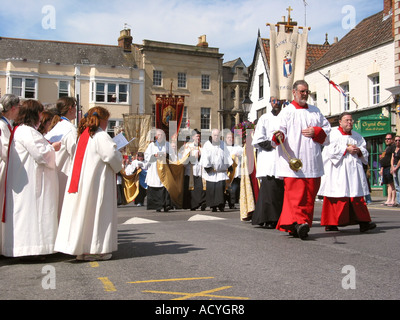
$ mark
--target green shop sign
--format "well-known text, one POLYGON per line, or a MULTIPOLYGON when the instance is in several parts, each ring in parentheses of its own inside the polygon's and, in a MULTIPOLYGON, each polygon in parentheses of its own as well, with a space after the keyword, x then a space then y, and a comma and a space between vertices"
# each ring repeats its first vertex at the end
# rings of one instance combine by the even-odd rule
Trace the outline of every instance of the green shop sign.
POLYGON ((369 115, 371 116, 360 117, 359 119, 355 119, 353 130, 359 133, 364 137, 377 136, 386 134, 387 132, 391 132, 391 127, 390 118, 379 115, 369 115))

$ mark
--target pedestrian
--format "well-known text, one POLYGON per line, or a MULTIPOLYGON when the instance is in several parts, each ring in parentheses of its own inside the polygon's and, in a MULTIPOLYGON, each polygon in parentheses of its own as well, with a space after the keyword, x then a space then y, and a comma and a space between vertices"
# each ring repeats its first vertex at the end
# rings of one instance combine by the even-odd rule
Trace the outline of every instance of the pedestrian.
POLYGON ((165 163, 170 151, 170 146, 168 141, 166 141, 164 130, 156 129, 155 141, 150 143, 144 154, 144 160, 148 163, 146 181, 147 187, 147 210, 155 210, 159 213, 164 208, 164 212, 168 212, 172 207, 172 204, 170 196, 166 188, 161 181, 157 169, 157 161, 165 163))
POLYGON ((387 147, 380 157, 380 173, 379 173, 382 178, 382 184, 387 186, 387 197, 386 201, 383 205, 389 206, 393 206, 395 204, 396 192, 394 185, 393 176, 391 170, 391 163, 392 155, 396 147, 393 140, 395 134, 391 133, 387 133, 385 137, 385 143, 387 147))
POLYGON ((100 107, 92 107, 78 125, 78 139, 75 156, 67 184, 57 237, 54 250, 71 255, 76 255, 77 260, 89 261, 110 259, 113 252, 117 250, 117 229, 118 225, 117 214, 116 174, 122 170, 122 154, 117 150, 117 146, 107 132, 108 121, 110 114, 107 109, 100 107))
POLYGON ((201 141, 201 133, 195 128, 192 133, 192 141, 188 141, 184 146, 182 153, 184 158, 188 153, 190 153, 186 164, 185 162, 184 192, 183 199, 183 209, 189 209, 193 211, 199 208, 204 211, 206 207, 206 193, 203 187, 202 171, 202 167, 199 162, 202 154, 201 141))
POLYGON ((213 129, 211 133, 211 139, 205 143, 202 152, 200 163, 203 168, 203 176, 206 181, 206 205, 211 208, 213 212, 217 212, 217 208, 222 212, 224 211, 225 203, 225 195, 226 181, 228 177, 227 171, 231 168, 233 161, 225 144, 220 138, 220 131, 217 129, 213 129))
POLYGON ((290 234, 303 240, 307 237, 312 224, 314 209, 314 203, 320 184, 321 177, 324 172, 321 151, 322 153, 322 145, 329 134, 331 129, 330 124, 317 107, 307 104, 307 100, 310 93, 308 83, 303 80, 297 80, 293 86, 293 92, 294 100, 280 112, 279 117, 280 124, 278 132, 274 134, 273 141, 274 146, 280 144, 279 137, 283 142, 283 146, 278 146, 278 156, 276 164, 276 176, 284 178, 285 189, 284 194, 284 200, 281 215, 276 228, 281 231, 286 231, 290 234), (291 159, 301 159, 302 167, 297 160, 293 170, 289 165, 289 159, 288 154, 291 159))
POLYGON ((72 122, 76 117, 76 99, 72 97, 62 97, 57 101, 55 109, 56 114, 54 116, 52 122, 52 129, 44 136, 48 141, 53 142, 60 141, 61 145, 61 149, 56 154, 56 165, 59 183, 59 200, 58 215, 60 216, 62 208, 65 191, 68 178, 72 165, 73 158, 75 153, 77 138, 77 128, 72 122))
POLYGON ((58 203, 58 180, 55 161, 55 153, 60 147, 59 143, 54 144, 55 148, 37 131, 40 121, 40 115, 43 110, 43 106, 39 101, 30 99, 23 102, 20 108, 10 140, 8 152, 4 207, 2 218, 4 224, 3 245, 3 255, 9 257, 42 258, 46 255, 54 253, 54 246, 58 225, 57 213, 58 203))
MULTIPOLYGON (((13 122, 18 115, 20 103, 20 100, 18 96, 11 94, 7 94, 0 98, 0 110, 1 114, 0 129, 0 156, 1 154, 0 161, 0 208, 3 208, 4 199, 5 191, 5 187, 6 167, 8 156, 8 149, 10 137, 13 130, 13 122)), ((2 250, 2 234, 3 224, 1 224, 0 229, 0 255, 2 250)))
POLYGON ((393 206, 397 206, 400 205, 400 183, 398 173, 399 175, 400 161, 400 136, 396 135, 395 138, 395 149, 392 155, 391 161, 391 165, 393 177, 394 186, 396 191, 396 204, 393 206))
POLYGON ((375 228, 376 224, 371 222, 370 214, 365 201, 364 196, 369 194, 368 182, 365 174, 363 164, 368 164, 368 152, 366 148, 366 142, 360 134, 352 130, 354 121, 350 112, 344 112, 339 117, 339 127, 333 128, 328 138, 330 143, 324 147, 323 152, 324 169, 325 173, 321 180, 321 186, 318 194, 324 197, 321 218, 321 225, 324 226, 326 231, 339 231, 338 226, 343 226, 359 224, 360 232, 364 232, 375 228))
POLYGON ((252 225, 257 225, 264 226, 268 229, 275 229, 282 210, 284 191, 284 183, 282 179, 276 177, 276 159, 277 153, 276 148, 272 146, 272 139, 275 131, 279 130, 279 122, 277 117, 281 111, 283 102, 271 96, 270 102, 273 109, 269 112, 264 114, 259 118, 255 131, 253 139, 253 145, 257 150, 257 177, 260 181, 260 189, 255 210, 252 216, 252 225))
POLYGON ((227 189, 227 196, 228 204, 230 209, 236 209, 235 204, 239 202, 240 193, 241 173, 241 165, 243 153, 243 147, 240 145, 234 143, 234 135, 230 130, 225 136, 225 142, 229 152, 232 158, 236 163, 236 167, 233 179, 227 189))

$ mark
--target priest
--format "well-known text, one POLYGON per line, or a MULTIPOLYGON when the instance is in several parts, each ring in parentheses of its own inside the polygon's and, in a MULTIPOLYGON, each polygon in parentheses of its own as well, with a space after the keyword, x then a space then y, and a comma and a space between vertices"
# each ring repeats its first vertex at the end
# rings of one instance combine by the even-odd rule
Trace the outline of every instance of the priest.
POLYGON ((376 224, 371 222, 370 214, 363 197, 369 193, 368 182, 363 168, 363 164, 368 164, 368 153, 365 140, 360 134, 352 130, 354 122, 352 116, 349 112, 343 112, 339 118, 339 127, 332 129, 329 138, 329 145, 325 147, 322 154, 323 158, 325 173, 321 180, 321 186, 318 194, 324 197, 323 206, 321 216, 321 225, 324 226, 326 231, 338 231, 338 226, 343 226, 359 224, 360 232, 365 232, 376 227, 376 224))

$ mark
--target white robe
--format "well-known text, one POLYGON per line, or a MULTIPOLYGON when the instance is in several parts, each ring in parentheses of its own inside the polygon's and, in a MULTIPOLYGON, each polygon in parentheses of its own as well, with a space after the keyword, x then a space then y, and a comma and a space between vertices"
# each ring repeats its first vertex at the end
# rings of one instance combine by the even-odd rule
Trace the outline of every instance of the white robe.
POLYGON ((64 195, 69 173, 73 164, 73 157, 74 157, 77 139, 77 128, 70 122, 66 120, 61 120, 63 121, 58 122, 50 132, 45 135, 45 138, 51 142, 56 137, 61 137, 61 146, 60 150, 56 152, 56 165, 59 181, 59 206, 58 215, 60 216, 62 208, 64 195))
POLYGON ((58 198, 58 179, 55 167, 55 150, 40 133, 31 127, 22 124, 16 129, 14 138, 10 146, 7 179, 5 220, 3 239, 3 255, 11 257, 42 255, 54 253, 54 244, 57 232, 58 222, 57 218, 58 198))
POLYGON ((112 138, 103 129, 98 129, 93 138, 89 138, 82 164, 82 168, 77 193, 68 193, 71 177, 69 176, 61 215, 59 228, 54 250, 72 255, 91 254, 101 254, 110 253, 117 250, 117 202, 116 175, 122 168, 122 156, 112 138))
POLYGON ((182 153, 184 158, 184 156, 190 151, 190 155, 187 164, 185 164, 185 174, 186 176, 190 176, 190 165, 192 165, 192 168, 193 176, 202 176, 202 167, 200 164, 198 158, 200 153, 200 157, 203 149, 199 146, 195 146, 193 142, 190 142, 186 144, 182 153))
MULTIPOLYGON (((7 123, 12 127, 10 121, 4 117, 3 119, 0 119, 0 133, 1 131, 0 140, 0 212, 3 213, 3 204, 5 192, 5 173, 7 158, 9 140, 11 133, 10 129, 8 127, 7 123)), ((3 229, 4 225, 0 221, 0 256, 2 253, 2 237, 3 229)))
POLYGON ((227 145, 228 150, 233 160, 233 158, 235 158, 237 163, 237 168, 236 166, 235 174, 234 178, 240 178, 241 174, 241 165, 243 153, 244 149, 240 146, 236 145, 231 146, 227 145))
POLYGON ((291 157, 300 159, 303 164, 303 168, 296 172, 289 168, 288 159, 281 146, 278 146, 278 158, 276 161, 276 177, 283 177, 306 178, 317 178, 322 176, 324 172, 322 158, 322 148, 320 143, 316 142, 311 138, 304 137, 300 131, 309 127, 321 127, 324 131, 326 135, 329 135, 331 128, 329 123, 317 107, 308 104, 308 109, 296 109, 293 104, 290 104, 281 110, 278 116, 279 120, 279 130, 283 132, 285 136, 284 146, 291 157))
POLYGON ((216 145, 212 144, 209 140, 203 146, 200 163, 203 168, 203 172, 202 176, 206 181, 215 182, 226 180, 228 179, 227 170, 233 163, 233 161, 231 157, 228 149, 225 143, 221 141, 216 145), (204 169, 204 168, 212 167, 214 170, 208 174, 204 169))
POLYGON ((273 115, 271 111, 267 113, 262 115, 258 121, 256 127, 253 138, 252 145, 258 150, 257 157, 257 164, 256 177, 260 178, 268 176, 275 177, 276 175, 276 171, 277 151, 275 147, 271 151, 267 151, 258 146, 260 142, 267 141, 272 141, 273 133, 279 129, 279 124, 278 117, 273 115))
POLYGON ((159 177, 157 169, 157 161, 153 158, 152 158, 155 154, 159 153, 163 153, 167 154, 170 149, 169 142, 165 142, 164 144, 160 145, 156 142, 150 143, 145 152, 144 157, 145 161, 149 164, 148 165, 146 180, 146 184, 150 187, 159 188, 164 187, 159 177))
POLYGON ((363 163, 367 165, 368 153, 366 147, 366 143, 363 137, 353 130, 351 135, 343 135, 337 128, 333 128, 329 137, 330 144, 324 148, 322 155, 324 164, 325 173, 321 180, 321 185, 318 194, 323 196, 339 198, 344 197, 359 197, 367 195, 369 191, 367 179, 363 167, 363 163), (359 148, 363 156, 363 158, 346 152, 347 144, 355 145, 359 148))

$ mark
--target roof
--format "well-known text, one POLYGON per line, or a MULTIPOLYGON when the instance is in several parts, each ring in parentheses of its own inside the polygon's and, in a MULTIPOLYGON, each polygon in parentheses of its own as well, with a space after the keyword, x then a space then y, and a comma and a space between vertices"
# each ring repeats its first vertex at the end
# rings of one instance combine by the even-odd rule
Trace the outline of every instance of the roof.
POLYGON ((382 45, 394 41, 392 30, 392 17, 388 16, 384 17, 383 10, 363 20, 353 29, 348 33, 337 43, 331 46, 331 49, 322 57, 309 68, 306 72, 312 72, 334 63, 340 61, 382 45))
POLYGON ((53 41, 20 39, 0 37, 0 60, 13 59, 17 60, 38 61, 42 63, 57 63, 65 65, 78 65, 83 64, 122 67, 133 67, 135 63, 131 53, 125 51, 118 46, 80 43, 53 41))
MULTIPOLYGON (((311 67, 322 57, 332 48, 332 45, 328 45, 322 44, 324 45, 312 44, 307 44, 307 49, 306 60, 305 71, 307 72, 310 67, 311 67)), ((270 66, 270 40, 268 39, 262 39, 262 43, 264 48, 265 54, 267 58, 268 66, 270 66)))

